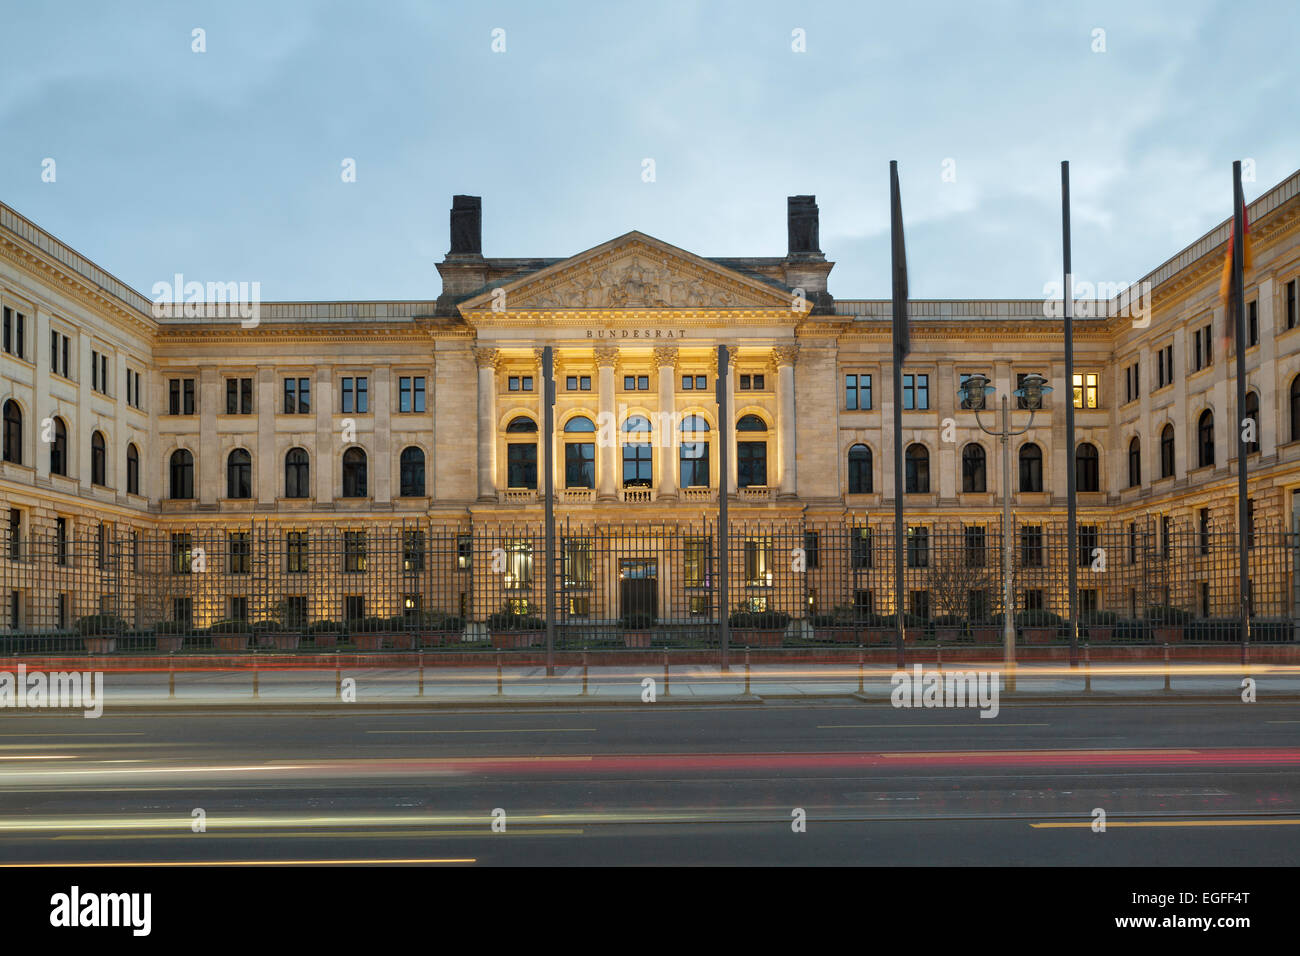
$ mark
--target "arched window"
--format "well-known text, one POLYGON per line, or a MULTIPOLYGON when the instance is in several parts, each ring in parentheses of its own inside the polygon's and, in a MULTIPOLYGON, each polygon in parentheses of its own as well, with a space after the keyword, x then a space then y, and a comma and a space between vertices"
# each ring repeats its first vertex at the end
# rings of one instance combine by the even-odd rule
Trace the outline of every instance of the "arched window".
POLYGON ((507 441, 507 488, 536 490, 538 453, 536 436, 538 432, 537 422, 525 416, 518 416, 509 422, 506 429, 507 435, 529 435, 534 437, 526 441, 507 441))
POLYGON ((367 457, 365 451, 357 446, 346 450, 342 458, 343 484, 343 498, 365 498, 368 493, 368 470, 367 457))
MULTIPOLYGON (((767 483, 766 465, 767 455, 767 443, 765 439, 737 441, 737 463, 738 487, 765 487, 767 483)), ((758 415, 748 414, 739 419, 736 426, 737 432, 758 434, 767 432, 767 425, 758 415)))
POLYGON ((425 455, 422 449, 414 446, 410 446, 403 450, 400 457, 400 497, 423 497, 425 493, 425 455))
POLYGON ((194 463, 192 454, 187 449, 178 449, 171 454, 169 465, 170 480, 169 498, 179 500, 193 499, 193 485, 194 463))
POLYGON ((584 416, 574 416, 564 426, 565 434, 579 437, 565 442, 565 487, 576 489, 593 489, 595 485, 595 445, 588 436, 595 432, 595 427, 591 420, 584 416))
POLYGON ((1215 461, 1213 412, 1207 408, 1200 416, 1198 420, 1198 461, 1200 467, 1211 466, 1215 461))
POLYGON ((1141 483, 1141 463, 1140 440, 1135 436, 1130 442, 1128 454, 1129 487, 1138 487, 1141 483))
POLYGON ((1296 375, 1291 382, 1289 393, 1290 399, 1291 436, 1292 441, 1300 440, 1300 375, 1296 375))
POLYGON ((229 455, 227 461, 227 485, 226 498, 231 499, 246 499, 251 497, 251 454, 245 449, 235 449, 229 455))
POLYGON ((1173 477, 1175 472, 1175 432, 1172 424, 1166 424, 1161 432, 1160 443, 1161 478, 1173 477))
POLYGON ((1042 476, 1042 452, 1038 445, 1031 442, 1022 446, 1019 452, 1019 491, 1023 493, 1034 493, 1043 491, 1042 476))
POLYGON ((1076 450, 1075 462, 1076 476, 1076 492, 1099 492, 1099 456, 1096 447, 1090 443, 1084 442, 1079 445, 1076 450))
POLYGON ((919 444, 912 444, 906 449, 905 458, 905 493, 929 493, 930 488, 929 473, 929 460, 928 449, 919 444))
POLYGON ((91 485, 106 486, 106 444, 103 434, 97 430, 92 433, 91 444, 91 485))
POLYGON ((848 493, 853 494, 867 494, 873 492, 873 461, 871 449, 866 444, 855 444, 848 451, 848 493))
POLYGON ((1254 441, 1245 442, 1247 454, 1259 453, 1260 447, 1258 439, 1260 427, 1259 413, 1260 403, 1258 394, 1251 390, 1246 396, 1242 418, 1251 420, 1253 424, 1254 441))
POLYGON ((637 415, 626 419, 623 426, 624 438, 622 448, 623 488, 652 486, 653 464, 653 450, 650 441, 650 422, 645 417, 637 415))
POLYGON ((54 417, 53 422, 53 440, 50 447, 50 473, 56 475, 67 476, 68 465, 67 430, 62 418, 54 417))
POLYGON ((701 415, 689 415, 684 418, 680 427, 681 436, 680 453, 680 488, 710 487, 710 444, 709 439, 710 425, 701 415))
POLYGON ((129 443, 126 456, 126 472, 127 494, 139 495, 139 453, 137 447, 134 443, 129 443))
POLYGON ((310 497, 310 469, 309 456, 306 450, 299 447, 295 447, 287 452, 285 459, 285 498, 297 499, 310 497))
POLYGON ((966 493, 982 493, 987 491, 986 460, 986 453, 982 446, 977 443, 972 442, 964 448, 962 456, 962 491, 966 493))
POLYGON ((21 465, 23 440, 22 431, 22 411, 17 402, 11 399, 5 402, 3 409, 3 461, 21 465))

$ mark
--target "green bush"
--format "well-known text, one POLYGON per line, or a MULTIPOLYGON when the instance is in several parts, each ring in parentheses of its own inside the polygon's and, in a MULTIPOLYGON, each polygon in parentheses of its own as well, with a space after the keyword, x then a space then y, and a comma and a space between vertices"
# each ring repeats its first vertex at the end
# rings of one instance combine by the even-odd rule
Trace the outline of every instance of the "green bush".
POLYGON ((933 619, 930 623, 935 627, 950 628, 954 627, 959 628, 965 623, 965 619, 957 615, 943 615, 933 619))
POLYGON ((165 621, 159 623, 155 628, 155 635, 164 636, 184 635, 191 633, 191 625, 183 621, 165 621))
POLYGON ((286 629, 279 621, 273 620, 259 620, 252 623, 252 629, 254 633, 259 633, 280 632, 286 629))
POLYGON ((223 619, 216 622, 211 626, 210 633, 214 635, 241 634, 248 634, 252 632, 252 628, 248 621, 235 619, 223 619))
POLYGON ((1152 624, 1160 626, 1180 626, 1191 622, 1193 615, 1189 611, 1169 605, 1154 605, 1147 609, 1146 617, 1152 624))
POLYGON ((518 612, 507 606, 489 616, 486 623, 489 631, 541 630, 545 630, 545 619, 531 615, 518 612))
POLYGON ((307 629, 308 633, 329 633, 342 634, 347 632, 347 628, 343 623, 329 620, 314 622, 307 629))
MULTIPOLYGON (((913 614, 905 613, 903 616, 903 625, 904 629, 917 628, 923 627, 926 623, 925 619, 913 614)), ((896 629, 898 625, 896 615, 887 615, 879 616, 879 626, 891 629, 896 629)))
POLYGON ((1080 623, 1087 626, 1112 627, 1116 625, 1119 620, 1118 612, 1100 610, 1083 612, 1079 617, 1080 623))
POLYGON ((79 618, 76 622, 76 630, 84 637, 118 636, 126 630, 126 623, 122 619, 112 615, 104 614, 95 614, 79 618))
POLYGON ((655 621, 654 615, 646 612, 627 612, 622 615, 621 622, 622 628, 626 631, 637 631, 650 629, 653 625, 655 621))
POLYGON ((734 629, 757 630, 784 630, 789 624, 791 619, 788 613, 781 611, 742 611, 734 611, 729 617, 729 626, 734 629))

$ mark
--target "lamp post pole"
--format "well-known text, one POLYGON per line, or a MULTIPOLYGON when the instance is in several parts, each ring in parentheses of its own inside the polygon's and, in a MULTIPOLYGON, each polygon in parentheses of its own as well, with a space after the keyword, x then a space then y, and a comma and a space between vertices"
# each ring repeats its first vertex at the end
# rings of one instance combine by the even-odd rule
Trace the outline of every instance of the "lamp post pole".
POLYGON ((985 426, 980 418, 980 411, 986 407, 986 397, 995 391, 984 374, 976 373, 968 376, 957 394, 961 407, 975 411, 976 423, 982 431, 999 439, 1002 454, 1003 552, 1002 556, 1004 665, 1007 691, 1014 692, 1016 688, 1016 663, 1013 578, 1013 531, 1011 517, 1011 476, 1009 438, 1028 432, 1032 427, 1036 412, 1041 405, 1043 395, 1053 390, 1043 377, 1035 373, 1024 376, 1022 384, 1014 393, 1030 411, 1030 420, 1022 430, 1012 430, 1010 422, 1009 396, 1001 397, 1001 419, 999 429, 995 431, 985 426))

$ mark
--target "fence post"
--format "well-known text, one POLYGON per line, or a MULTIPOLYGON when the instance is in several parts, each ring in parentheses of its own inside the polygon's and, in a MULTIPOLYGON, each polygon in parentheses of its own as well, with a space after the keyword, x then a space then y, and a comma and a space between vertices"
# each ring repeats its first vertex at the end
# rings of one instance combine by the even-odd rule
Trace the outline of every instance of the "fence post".
POLYGON ((859 649, 858 660, 858 694, 864 693, 864 652, 859 649))
POLYGON ((1090 644, 1085 642, 1084 647, 1085 686, 1085 692, 1091 692, 1091 687, 1090 651, 1090 644))
POLYGON ((418 696, 424 696, 424 668, 423 653, 421 650, 418 655, 418 696))
POLYGON ((496 656, 497 660, 497 692, 498 696, 503 695, 502 657, 499 651, 496 656))
POLYGON ((668 652, 665 648, 664 655, 664 696, 668 696, 670 692, 669 673, 669 659, 668 652))
POLYGON ((936 662, 936 668, 941 674, 943 669, 942 664, 942 654, 941 639, 939 636, 938 628, 935 632, 936 662))
POLYGON ((338 653, 336 649, 335 653, 336 669, 336 699, 341 699, 341 667, 339 663, 338 653))
POLYGON ((1167 640, 1163 645, 1164 665, 1165 674, 1164 687, 1164 691, 1171 691, 1171 685, 1170 652, 1167 640))
POLYGON ((588 694, 588 653, 584 650, 582 655, 583 665, 583 674, 582 695, 585 696, 588 694))
POLYGON ((253 679, 253 697, 257 699, 260 695, 259 688, 259 682, 260 672, 258 664, 258 658, 256 652, 254 652, 252 663, 253 679))
POLYGON ((750 653, 748 647, 746 647, 745 656, 745 681, 744 694, 749 697, 750 694, 750 653))
POLYGON ((175 681, 174 656, 169 654, 169 698, 175 698, 175 681))

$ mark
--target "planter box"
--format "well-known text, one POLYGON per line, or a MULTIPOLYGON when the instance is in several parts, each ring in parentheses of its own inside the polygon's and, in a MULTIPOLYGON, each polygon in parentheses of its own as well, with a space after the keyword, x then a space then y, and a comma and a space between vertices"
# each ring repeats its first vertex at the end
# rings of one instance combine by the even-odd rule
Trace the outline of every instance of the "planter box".
POLYGON ((1153 635, 1157 643, 1182 643, 1184 630, 1183 625, 1155 625, 1153 628, 1153 635))
POLYGON ((183 648, 184 636, 180 635, 155 636, 156 650, 161 653, 173 653, 178 652, 183 648))
POLYGON ((970 629, 972 639, 975 644, 997 644, 1001 643, 1002 637, 1002 627, 995 625, 972 625, 970 629))
POLYGON ((1105 626, 1089 625, 1087 629, 1088 641, 1094 643, 1107 643, 1112 641, 1114 633, 1114 626, 1105 626))
POLYGON ((272 641, 272 646, 279 650, 295 650, 299 647, 302 635, 298 632, 281 632, 271 635, 272 641))
POLYGON ((340 635, 336 632, 317 632, 312 635, 315 647, 320 648, 337 646, 340 635))
POLYGON ((845 628, 814 628, 814 636, 817 641, 827 643, 847 643, 854 644, 862 642, 865 633, 862 629, 853 627, 845 628))
POLYGON ((226 651, 243 650, 247 649, 250 638, 250 634, 228 634, 226 635, 213 635, 212 638, 214 649, 226 651))
POLYGON ((781 646, 784 633, 784 629, 774 630, 738 629, 734 633, 734 639, 737 643, 749 646, 770 647, 781 646))
POLYGON ((90 653, 95 654, 99 654, 110 653, 116 650, 116 637, 87 637, 82 639, 85 650, 90 653))
POLYGON ((535 630, 513 630, 509 631, 490 631, 490 638, 493 647, 501 649, 513 649, 538 646, 544 639, 545 631, 535 630))
POLYGON ((949 644, 957 643, 960 639, 962 631, 960 627, 949 626, 935 627, 935 638, 937 642, 949 644))
POLYGON ((640 631, 623 631, 623 642, 625 647, 630 648, 647 648, 651 646, 651 640, 652 632, 648 630, 640 631))
POLYGON ((1026 626, 1021 628, 1027 644, 1048 644, 1056 641, 1058 634, 1058 628, 1054 626, 1043 627, 1039 626, 1026 626))
POLYGON ((416 636, 414 632, 410 631, 391 632, 387 644, 387 646, 393 649, 400 650, 412 650, 416 645, 416 636))
POLYGON ((352 635, 352 642, 359 650, 372 651, 379 650, 390 636, 390 632, 367 632, 352 635))

